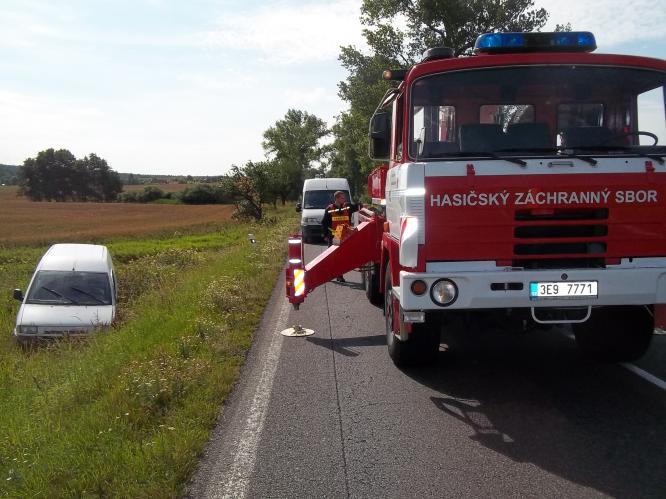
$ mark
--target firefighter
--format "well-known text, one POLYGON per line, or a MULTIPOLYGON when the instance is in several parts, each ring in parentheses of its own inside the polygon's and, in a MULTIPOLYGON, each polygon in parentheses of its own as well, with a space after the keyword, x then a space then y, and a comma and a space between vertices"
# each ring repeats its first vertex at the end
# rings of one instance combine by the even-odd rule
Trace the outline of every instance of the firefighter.
MULTIPOLYGON (((351 215, 362 207, 362 203, 350 203, 346 202, 344 191, 336 191, 334 194, 334 202, 328 205, 325 211, 322 221, 322 225, 324 237, 330 247, 331 246, 334 234, 337 228, 342 225, 352 226, 351 215)), ((339 282, 346 282, 342 275, 335 279, 339 282)))

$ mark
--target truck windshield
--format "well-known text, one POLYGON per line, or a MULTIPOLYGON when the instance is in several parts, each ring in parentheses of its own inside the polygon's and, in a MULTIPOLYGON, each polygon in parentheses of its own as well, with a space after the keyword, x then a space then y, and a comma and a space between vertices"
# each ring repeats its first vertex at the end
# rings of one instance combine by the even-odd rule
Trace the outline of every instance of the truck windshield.
POLYGON ((664 103, 665 72, 617 67, 558 65, 469 70, 438 74, 417 79, 412 86, 410 129, 410 157, 415 158, 421 144, 420 159, 497 154, 545 154, 567 149, 607 154, 628 151, 660 154, 666 151, 666 117, 664 103))
MULTIPOLYGON (((329 204, 333 203, 335 190, 309 190, 304 193, 303 202, 303 209, 325 209, 329 204)), ((349 193, 344 190, 346 202, 349 202, 349 193)))
POLYGON ((45 271, 39 271, 34 279, 27 297, 26 303, 32 304, 85 305, 112 305, 111 294, 108 274, 102 273, 89 272, 45 271))

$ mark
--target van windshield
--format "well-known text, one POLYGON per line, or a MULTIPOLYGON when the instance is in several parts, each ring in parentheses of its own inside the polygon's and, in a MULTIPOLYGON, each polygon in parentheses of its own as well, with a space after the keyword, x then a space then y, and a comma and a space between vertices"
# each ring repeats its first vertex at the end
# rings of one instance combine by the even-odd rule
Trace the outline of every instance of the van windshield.
MULTIPOLYGON (((304 193, 303 204, 303 209, 325 209, 330 204, 334 202, 334 194, 337 190, 309 190, 304 193)), ((348 191, 344 191, 346 202, 350 202, 348 191)))
POLYGON ((33 282, 25 303, 34 304, 85 305, 112 305, 110 285, 108 275, 104 273, 60 271, 39 271, 33 282))

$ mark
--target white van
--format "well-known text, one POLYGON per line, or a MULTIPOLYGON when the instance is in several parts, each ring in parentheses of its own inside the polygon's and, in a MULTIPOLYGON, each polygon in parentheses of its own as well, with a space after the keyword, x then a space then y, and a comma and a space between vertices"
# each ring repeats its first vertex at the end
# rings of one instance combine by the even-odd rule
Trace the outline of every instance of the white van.
POLYGON ((40 260, 25 295, 18 289, 14 289, 14 298, 22 302, 17 317, 16 326, 13 333, 16 339, 22 342, 42 338, 85 335, 93 330, 109 326, 115 317, 117 293, 116 279, 110 255, 106 246, 83 244, 57 244, 50 247, 40 260))
POLYGON ((305 180, 303 190, 302 203, 297 204, 296 210, 302 212, 301 219, 301 231, 304 242, 308 243, 317 240, 321 240, 323 236, 321 223, 324 215, 325 208, 334 201, 333 194, 337 191, 344 191, 347 202, 351 202, 350 189, 347 179, 343 178, 315 178, 305 180))

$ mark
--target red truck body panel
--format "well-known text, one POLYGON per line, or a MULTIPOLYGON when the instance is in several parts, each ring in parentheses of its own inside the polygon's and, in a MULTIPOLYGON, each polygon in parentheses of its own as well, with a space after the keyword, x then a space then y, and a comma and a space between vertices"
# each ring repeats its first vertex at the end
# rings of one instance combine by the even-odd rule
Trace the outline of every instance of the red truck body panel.
POLYGON ((426 261, 492 260, 510 262, 517 267, 522 260, 574 258, 601 258, 609 264, 622 257, 645 257, 666 256, 666 174, 653 175, 649 182, 646 174, 598 174, 489 176, 465 177, 426 177, 426 232, 429 238, 425 247, 426 261), (581 202, 559 205, 546 202, 558 198, 563 201, 601 199, 600 203, 581 202), (480 207, 479 202, 493 205, 480 207), (624 202, 629 197, 636 202, 624 202))

